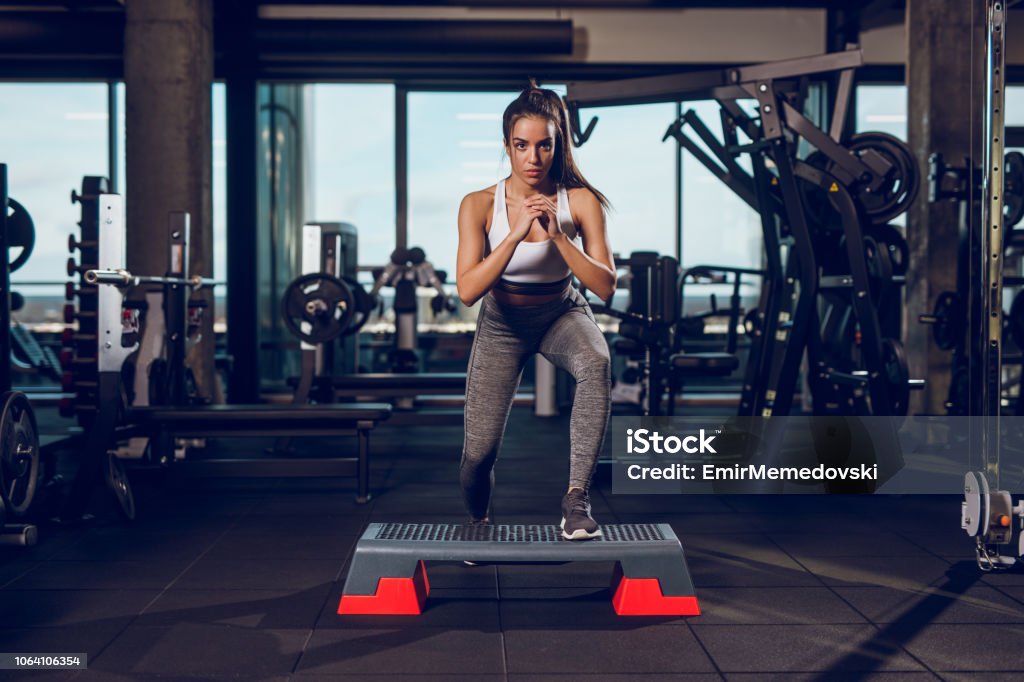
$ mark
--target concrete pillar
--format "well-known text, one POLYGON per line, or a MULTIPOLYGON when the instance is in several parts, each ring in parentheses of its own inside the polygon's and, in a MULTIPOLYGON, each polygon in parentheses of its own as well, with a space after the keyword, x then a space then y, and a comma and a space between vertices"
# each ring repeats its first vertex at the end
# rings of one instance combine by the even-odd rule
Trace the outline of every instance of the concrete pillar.
MULTIPOLYGON (((186 211, 191 215, 191 272, 212 277, 212 192, 211 85, 213 77, 213 0, 133 0, 126 5, 124 68, 126 88, 126 158, 127 264, 130 271, 147 274, 163 274, 168 268, 167 222, 169 212, 186 211)), ((208 303, 201 342, 192 352, 188 362, 196 377, 200 392, 208 398, 220 398, 214 373, 213 296, 209 289, 202 292, 208 303)))
POLYGON ((912 378, 926 377, 928 384, 923 396, 912 398, 911 413, 946 414, 944 405, 949 388, 952 353, 936 348, 931 337, 931 327, 917 323, 917 315, 931 311, 941 292, 957 290, 957 263, 960 216, 958 204, 949 202, 928 203, 928 158, 933 153, 942 153, 947 164, 960 166, 968 156, 976 166, 981 160, 981 126, 984 74, 985 1, 981 0, 950 2, 946 0, 908 0, 906 13, 907 39, 908 141, 917 161, 922 179, 921 192, 907 214, 907 233, 911 256, 907 277, 905 318, 906 344, 912 378))

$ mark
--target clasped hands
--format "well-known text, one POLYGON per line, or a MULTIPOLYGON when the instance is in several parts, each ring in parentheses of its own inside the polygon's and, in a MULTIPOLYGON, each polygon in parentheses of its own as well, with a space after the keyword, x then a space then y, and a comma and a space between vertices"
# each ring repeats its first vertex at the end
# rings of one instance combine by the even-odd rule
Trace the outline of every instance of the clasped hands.
POLYGON ((518 242, 525 240, 534 224, 538 224, 547 234, 549 239, 556 239, 565 237, 559 226, 557 215, 557 206, 553 201, 542 194, 538 193, 523 199, 518 212, 510 227, 510 235, 518 242))

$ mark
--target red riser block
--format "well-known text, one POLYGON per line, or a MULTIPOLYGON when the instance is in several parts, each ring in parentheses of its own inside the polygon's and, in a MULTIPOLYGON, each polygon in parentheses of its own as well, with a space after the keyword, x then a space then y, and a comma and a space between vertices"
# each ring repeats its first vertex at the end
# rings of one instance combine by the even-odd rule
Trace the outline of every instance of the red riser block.
POLYGON ((340 615, 420 615, 429 593, 429 584, 424 562, 419 561, 413 578, 380 578, 375 595, 342 595, 338 611, 340 615))
POLYGON ((612 603, 617 615, 622 616, 700 616, 700 609, 696 596, 663 596, 659 581, 653 578, 624 578, 617 563, 612 586, 612 603))

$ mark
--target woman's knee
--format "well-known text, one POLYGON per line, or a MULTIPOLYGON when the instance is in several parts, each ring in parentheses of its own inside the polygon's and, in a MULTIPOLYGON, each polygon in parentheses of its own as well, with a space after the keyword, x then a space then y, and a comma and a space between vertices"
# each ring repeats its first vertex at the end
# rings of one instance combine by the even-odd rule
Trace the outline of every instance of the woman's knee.
POLYGON ((576 369, 573 373, 577 383, 584 381, 591 381, 606 382, 610 381, 611 363, 607 350, 595 349, 580 352, 575 359, 574 365, 576 369))

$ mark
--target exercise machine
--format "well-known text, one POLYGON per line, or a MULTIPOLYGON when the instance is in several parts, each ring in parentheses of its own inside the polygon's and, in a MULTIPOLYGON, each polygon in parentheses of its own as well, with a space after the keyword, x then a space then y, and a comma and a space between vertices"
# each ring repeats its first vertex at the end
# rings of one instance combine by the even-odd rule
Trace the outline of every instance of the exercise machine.
POLYGON ((887 224, 909 206, 917 192, 918 180, 911 153, 896 139, 879 134, 845 135, 843 130, 853 71, 863 60, 858 48, 836 53, 717 71, 569 85, 566 100, 579 129, 579 109, 627 103, 713 99, 720 105, 722 135, 720 140, 694 111, 685 112, 665 132, 760 215, 766 255, 766 268, 759 311, 752 319, 757 343, 745 370, 740 416, 789 415, 805 354, 815 414, 906 415, 909 391, 924 384, 910 379, 898 332, 884 325, 878 308, 903 283, 898 269, 905 266, 905 252, 887 224), (840 72, 839 91, 829 131, 821 130, 802 113, 803 79, 809 75, 840 72), (757 101, 757 112, 752 114, 738 103, 749 98, 757 101), (817 151, 803 159, 797 155, 803 141, 817 151), (750 155, 751 172, 737 162, 740 154, 750 155))
MULTIPOLYGON (((357 436, 359 452, 352 456, 301 458, 270 457, 229 459, 189 458, 178 461, 178 454, 150 446, 149 455, 154 464, 177 467, 195 475, 269 477, 296 476, 357 476, 357 502, 369 501, 369 433, 390 414, 390 406, 379 404, 347 405, 189 405, 181 402, 182 372, 169 371, 175 386, 168 391, 180 402, 142 407, 128 406, 123 399, 122 371, 126 361, 139 347, 140 330, 150 312, 125 306, 126 292, 152 286, 163 288, 163 309, 168 338, 168 358, 183 359, 189 293, 212 282, 189 272, 187 259, 188 215, 183 213, 171 214, 167 230, 171 256, 167 276, 145 276, 127 272, 123 266, 124 215, 122 198, 114 193, 97 195, 98 253, 96 267, 82 271, 83 282, 96 288, 95 335, 91 340, 97 363, 92 419, 74 483, 61 516, 63 520, 71 522, 83 519, 96 482, 105 477, 127 518, 135 517, 135 504, 123 466, 112 450, 118 441, 133 436, 143 436, 158 444, 184 438, 242 437, 357 436)), ((350 301, 326 297, 322 291, 307 291, 302 313, 313 334, 328 319, 345 313, 350 301)))
POLYGON ((637 377, 641 413, 645 416, 662 415, 662 403, 666 393, 669 398, 665 414, 674 415, 676 396, 681 393, 685 382, 696 377, 728 377, 739 365, 736 353, 736 327, 740 316, 738 292, 741 280, 737 274, 729 318, 732 323, 725 352, 682 352, 682 341, 686 332, 709 316, 720 314, 715 305, 711 312, 686 317, 682 313, 682 297, 684 282, 711 274, 710 265, 681 272, 677 259, 652 252, 634 252, 627 258, 616 258, 616 267, 628 269, 629 302, 624 311, 607 305, 593 304, 593 311, 619 319, 618 338, 613 345, 615 352, 629 356, 637 377))
MULTIPOLYGON (((420 248, 398 248, 392 252, 388 265, 375 273, 374 283, 368 293, 351 277, 342 278, 353 296, 353 317, 341 338, 353 335, 361 329, 375 308, 379 308, 381 290, 386 287, 394 287, 395 332, 393 346, 388 354, 391 373, 333 373, 329 363, 313 362, 312 356, 304 356, 302 375, 297 382, 295 402, 305 402, 311 397, 325 403, 340 399, 370 398, 390 400, 398 413, 390 420, 392 424, 437 423, 453 423, 462 419, 462 412, 435 412, 422 416, 414 412, 416 397, 422 395, 465 395, 465 373, 422 373, 416 349, 418 310, 416 292, 417 287, 432 287, 436 293, 432 300, 432 309, 436 315, 454 309, 454 305, 443 287, 443 273, 437 273, 420 248)), ((331 275, 330 263, 322 257, 327 253, 313 237, 304 242, 303 262, 308 282, 315 282, 331 275)), ((294 314, 285 309, 286 326, 307 345, 312 339, 304 339, 297 324, 287 322, 294 314)), ((308 354, 310 347, 305 344, 303 352, 308 354)))

